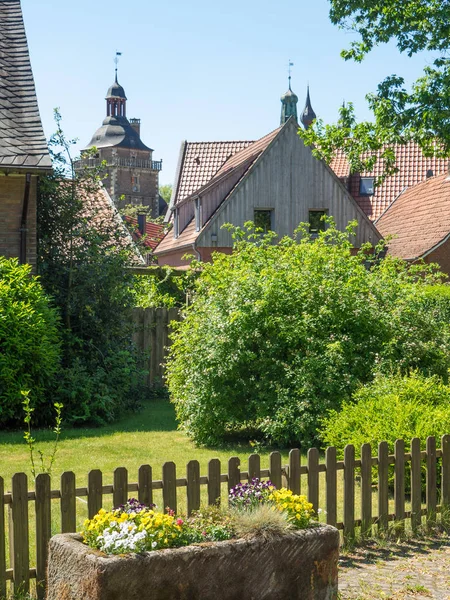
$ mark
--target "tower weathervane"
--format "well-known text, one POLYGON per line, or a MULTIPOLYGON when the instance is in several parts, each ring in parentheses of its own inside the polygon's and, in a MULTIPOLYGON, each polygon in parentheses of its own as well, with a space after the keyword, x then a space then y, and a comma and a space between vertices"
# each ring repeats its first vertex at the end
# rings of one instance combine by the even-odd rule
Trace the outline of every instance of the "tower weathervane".
POLYGON ((120 52, 116 51, 115 58, 114 57, 115 69, 115 81, 118 82, 117 75, 118 70, 119 56, 123 55, 122 54, 122 52, 120 52))

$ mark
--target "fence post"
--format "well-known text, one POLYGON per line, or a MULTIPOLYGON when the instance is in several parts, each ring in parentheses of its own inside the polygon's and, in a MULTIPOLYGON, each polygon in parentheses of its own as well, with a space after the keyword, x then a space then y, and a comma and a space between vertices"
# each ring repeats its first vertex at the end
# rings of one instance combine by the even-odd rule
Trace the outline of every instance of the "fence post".
POLYGON ((6 597, 6 546, 5 539, 6 533, 5 514, 4 491, 4 481, 2 477, 0 477, 0 597, 6 597))
POLYGON ((313 506, 313 510, 317 515, 319 500, 319 473, 318 469, 319 463, 319 451, 315 448, 309 449, 307 454, 308 468, 308 500, 313 506))
POLYGON ((414 437, 411 441, 411 525, 414 532, 416 531, 421 524, 422 519, 421 508, 421 461, 420 440, 414 437))
POLYGON ((97 470, 91 470, 88 475, 88 516, 91 520, 98 512, 102 507, 102 502, 103 498, 102 491, 102 471, 95 469, 97 470))
POLYGON ((366 443, 361 446, 361 521, 361 533, 363 537, 371 535, 372 529, 372 468, 371 445, 366 443))
POLYGON ((126 468, 122 467, 119 467, 114 470, 113 495, 113 507, 116 508, 126 503, 128 499, 128 473, 126 468))
POLYGON ((300 494, 301 492, 300 472, 301 462, 301 457, 299 449, 292 449, 289 453, 289 489, 295 494, 300 494))
POLYGON ((282 473, 281 460, 281 456, 280 452, 273 451, 270 455, 270 464, 269 468, 270 472, 270 480, 277 490, 282 487, 282 473))
POLYGON ((172 510, 176 513, 177 511, 177 504, 176 481, 176 466, 174 462, 166 462, 163 466, 162 472, 163 492, 163 512, 165 512, 166 508, 170 508, 172 510))
POLYGON ((248 459, 248 480, 250 483, 254 477, 260 479, 260 458, 259 454, 251 454, 248 459))
POLYGON ((405 446, 403 440, 398 439, 395 443, 394 451, 395 459, 395 489, 394 487, 395 518, 397 522, 397 526, 403 531, 405 527, 405 521, 404 523, 405 515, 405 446))
POLYGON ((325 454, 326 476, 326 500, 327 524, 335 526, 337 521, 337 470, 336 465, 337 459, 335 447, 328 447, 325 454))
POLYGON ((442 507, 441 514, 441 520, 448 524, 449 515, 450 495, 450 435, 442 435, 441 442, 442 458, 441 497, 441 503, 442 507))
POLYGON ((353 445, 350 444, 345 446, 344 451, 344 493, 343 497, 344 511, 344 539, 350 539, 354 537, 355 529, 354 523, 355 501, 355 478, 354 473, 355 453, 355 449, 353 445))
POLYGON ((12 479, 12 502, 11 509, 10 554, 13 571, 14 585, 14 592, 25 594, 29 591, 29 534, 28 511, 28 494, 27 477, 25 473, 16 473, 12 479))
POLYGON ((387 442, 383 441, 378 445, 378 532, 386 531, 388 526, 388 467, 389 455, 387 442))
POLYGON ((234 487, 240 483, 240 459, 237 457, 231 457, 228 462, 228 493, 234 487))
POLYGON ((143 465, 139 467, 138 476, 138 498, 139 502, 149 507, 153 502, 152 477, 152 470, 151 466, 147 465, 143 465))
POLYGON ((428 526, 434 525, 436 521, 437 493, 436 461, 436 439, 432 436, 428 436, 426 443, 426 456, 427 454, 426 463, 427 468, 426 471, 426 491, 427 513, 426 519, 428 526))
POLYGON ((221 464, 219 459, 211 459, 208 464, 208 505, 220 505, 221 501, 221 464))
POLYGON ((193 510, 200 510, 200 466, 198 460, 191 460, 187 465, 187 471, 186 475, 187 481, 187 510, 189 516, 193 510))
POLYGON ((36 535, 36 581, 37 595, 39 600, 44 600, 46 588, 45 582, 46 578, 47 556, 48 543, 51 537, 51 485, 49 473, 41 473, 36 477, 35 490, 36 535))
POLYGON ((61 498, 60 502, 61 518, 61 533, 69 533, 76 532, 76 495, 75 474, 72 472, 66 472, 61 475, 60 486, 61 484, 61 498))

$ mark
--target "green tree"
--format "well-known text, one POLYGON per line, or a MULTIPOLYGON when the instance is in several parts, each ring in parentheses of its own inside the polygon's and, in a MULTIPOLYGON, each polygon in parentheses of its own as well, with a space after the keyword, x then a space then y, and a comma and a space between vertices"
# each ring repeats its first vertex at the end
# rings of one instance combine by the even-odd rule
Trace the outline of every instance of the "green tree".
POLYGON ((159 191, 160 194, 166 203, 169 205, 172 193, 172 185, 168 184, 160 186, 159 191))
POLYGON ((346 60, 360 61, 378 45, 394 40, 399 51, 411 57, 421 52, 430 51, 434 57, 424 69, 423 74, 407 89, 404 78, 400 75, 392 74, 379 84, 377 92, 366 96, 370 108, 375 116, 373 122, 356 122, 354 110, 351 103, 340 110, 338 124, 326 126, 319 120, 314 127, 300 134, 308 144, 315 144, 315 154, 328 161, 337 149, 343 150, 348 157, 352 170, 358 171, 372 168, 377 151, 384 152, 385 175, 395 171, 395 156, 391 149, 393 143, 402 143, 412 140, 418 142, 426 155, 448 156, 450 152, 450 60, 448 53, 450 42, 450 4, 448 0, 351 0, 331 0, 330 19, 337 26, 358 34, 359 38, 340 54, 346 60))
POLYGON ((92 422, 101 423, 115 418, 121 409, 129 407, 136 403, 136 388, 139 378, 138 360, 131 341, 132 325, 130 314, 134 303, 133 276, 127 268, 136 258, 136 250, 113 211, 105 212, 102 206, 98 206, 101 183, 99 172, 90 168, 76 173, 70 153, 71 141, 67 140, 61 128, 61 116, 56 112, 57 131, 50 141, 50 148, 53 156, 54 172, 42 182, 39 201, 39 269, 44 287, 53 298, 61 314, 63 326, 63 367, 54 394, 65 405, 64 418, 75 423, 92 422))
POLYGON ((184 320, 177 325, 168 365, 168 385, 182 428, 199 443, 219 443, 231 435, 246 435, 283 445, 293 443, 306 446, 316 440, 319 420, 330 408, 339 408, 343 400, 349 399, 360 384, 371 381, 377 371, 417 369, 446 378, 450 360, 449 330, 422 303, 426 282, 439 280, 439 276, 424 267, 410 267, 404 262, 389 258, 379 261, 371 260, 366 251, 352 255, 352 225, 347 232, 338 232, 330 219, 327 229, 312 240, 304 226, 296 233, 300 239, 285 237, 275 246, 273 232, 263 236, 251 229, 246 233, 237 228, 235 246, 232 255, 216 254, 212 263, 205 265, 197 280, 192 304, 187 308, 184 320))

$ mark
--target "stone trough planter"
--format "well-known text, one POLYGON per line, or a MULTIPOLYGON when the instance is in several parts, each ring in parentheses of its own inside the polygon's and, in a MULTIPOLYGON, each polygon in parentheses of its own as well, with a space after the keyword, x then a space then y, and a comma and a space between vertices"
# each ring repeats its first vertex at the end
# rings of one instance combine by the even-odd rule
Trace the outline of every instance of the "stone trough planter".
POLYGON ((108 556, 84 545, 77 534, 56 535, 50 540, 48 566, 47 600, 280 600, 335 600, 337 596, 337 572, 339 533, 334 527, 320 526, 290 533, 269 541, 260 538, 234 540, 135 554, 108 556))

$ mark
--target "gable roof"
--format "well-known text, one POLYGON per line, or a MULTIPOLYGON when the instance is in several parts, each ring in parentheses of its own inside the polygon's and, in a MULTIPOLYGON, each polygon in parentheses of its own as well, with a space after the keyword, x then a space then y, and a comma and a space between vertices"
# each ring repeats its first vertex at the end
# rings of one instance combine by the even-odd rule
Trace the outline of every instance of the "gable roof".
POLYGON ((375 223, 380 232, 383 236, 392 235, 396 236, 388 243, 388 252, 394 256, 408 260, 412 260, 423 257, 434 249, 450 235, 450 179, 447 172, 439 176, 432 177, 405 191, 399 196, 375 223))
POLYGON ((51 170, 51 162, 40 118, 23 19, 20 0, 0 0, 0 169, 33 171, 34 170, 51 170))
POLYGON ((419 145, 413 141, 406 144, 397 144, 393 146, 396 156, 396 164, 398 168, 398 172, 386 178, 384 182, 374 190, 374 194, 369 196, 360 194, 360 183, 361 177, 379 177, 383 170, 383 160, 378 160, 372 172, 366 172, 350 174, 348 161, 342 152, 338 152, 330 165, 338 177, 347 179, 347 187, 349 191, 369 218, 374 221, 379 218, 395 199, 405 188, 413 186, 425 179, 428 171, 432 170, 434 175, 438 175, 447 171, 448 159, 432 157, 425 157, 419 145))
MULTIPOLYGON (((154 249, 165 235, 164 228, 163 224, 147 222, 145 224, 145 238, 143 242, 143 245, 151 250, 155 250, 154 249)), ((132 236, 139 240, 143 237, 138 227, 138 219, 133 217, 128 216, 124 216, 123 219, 125 222, 132 226, 133 230, 132 236)))
MULTIPOLYGON (((217 171, 215 175, 202 186, 194 190, 190 195, 180 199, 175 205, 188 201, 191 197, 201 190, 208 189, 224 179, 230 178, 230 183, 225 194, 220 203, 219 206, 223 203, 234 189, 242 180, 247 174, 249 170, 262 153, 263 153, 278 134, 282 128, 280 127, 255 142, 248 143, 244 141, 245 147, 228 158, 217 171), (234 176, 238 171, 238 177, 237 182, 234 176), (239 177, 239 169, 243 170, 239 177)), ((155 253, 162 253, 184 247, 194 243, 201 232, 195 230, 194 220, 192 219, 178 237, 174 239, 173 231, 168 232, 165 237, 159 244, 156 249, 155 253)), ((213 213, 208 221, 203 225, 202 230, 206 227, 208 223, 214 215, 213 213)), ((219 143, 216 144, 234 144, 237 142, 219 143)))

